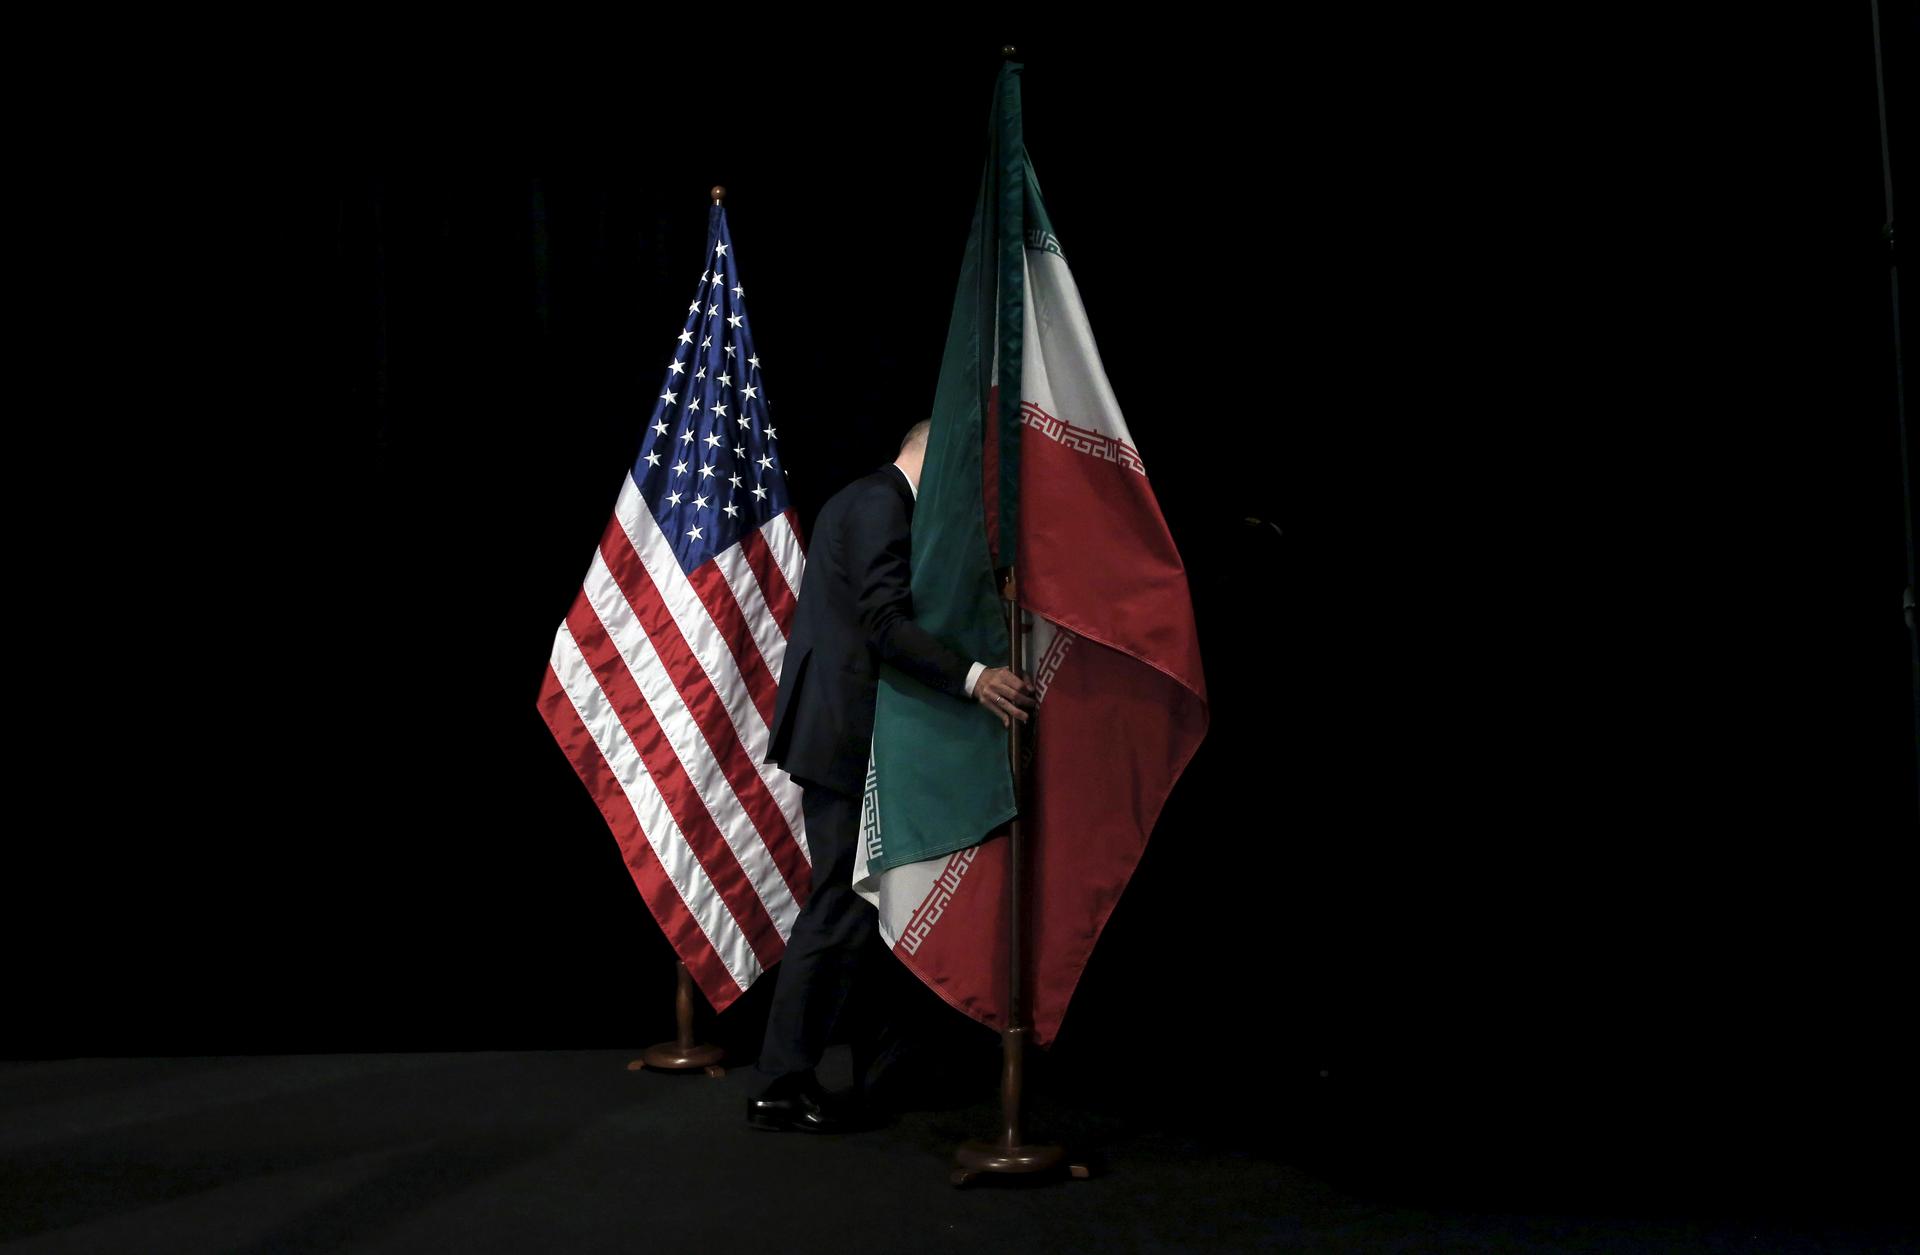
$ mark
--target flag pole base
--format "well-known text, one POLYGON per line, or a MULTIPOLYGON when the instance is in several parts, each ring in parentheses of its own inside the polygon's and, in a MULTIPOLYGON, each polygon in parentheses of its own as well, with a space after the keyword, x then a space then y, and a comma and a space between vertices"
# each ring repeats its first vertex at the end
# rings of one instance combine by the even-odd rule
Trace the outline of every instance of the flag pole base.
POLYGON ((721 1078, 727 1070, 719 1064, 725 1053, 721 1046, 697 1043, 693 1037, 694 983, 683 961, 678 966, 675 1012, 677 1035, 676 1041, 657 1044, 646 1049, 640 1057, 627 1063, 627 1071, 639 1071, 649 1068, 664 1071, 687 1071, 704 1070, 709 1077, 721 1078))
POLYGON ((677 1042, 668 1042, 652 1046, 643 1051, 641 1057, 626 1065, 631 1072, 649 1068, 665 1071, 690 1071, 703 1070, 715 1078, 725 1076, 726 1069, 718 1064, 725 1054, 720 1046, 698 1044, 687 1046, 677 1042))
POLYGON ((955 1154, 955 1166, 950 1176, 951 1183, 957 1187, 965 1186, 983 1175, 1036 1176, 1055 1172, 1064 1165, 1072 1179, 1085 1180, 1091 1174, 1083 1164, 1065 1164, 1065 1150, 1057 1144, 1010 1144, 1003 1142, 970 1141, 960 1145, 955 1154))

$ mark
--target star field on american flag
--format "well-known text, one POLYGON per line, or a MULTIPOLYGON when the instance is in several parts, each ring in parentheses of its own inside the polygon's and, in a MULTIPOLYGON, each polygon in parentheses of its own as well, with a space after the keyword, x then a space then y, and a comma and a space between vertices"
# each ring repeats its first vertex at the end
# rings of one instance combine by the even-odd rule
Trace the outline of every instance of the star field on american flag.
POLYGON ((770 424, 764 385, 747 318, 745 290, 735 270, 730 233, 722 215, 719 234, 675 345, 632 477, 672 545, 682 569, 689 572, 785 511, 790 503, 779 458, 777 429, 770 424))

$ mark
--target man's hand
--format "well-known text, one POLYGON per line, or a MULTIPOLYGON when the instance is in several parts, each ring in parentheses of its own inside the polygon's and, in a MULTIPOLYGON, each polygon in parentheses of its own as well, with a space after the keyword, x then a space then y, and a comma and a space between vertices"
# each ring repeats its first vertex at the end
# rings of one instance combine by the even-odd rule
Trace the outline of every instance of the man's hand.
POLYGON ((977 680, 974 691, 974 698, 998 717, 1005 727, 1014 718, 1025 724, 1037 703, 1034 687, 1031 683, 1008 668, 997 667, 984 670, 977 680))

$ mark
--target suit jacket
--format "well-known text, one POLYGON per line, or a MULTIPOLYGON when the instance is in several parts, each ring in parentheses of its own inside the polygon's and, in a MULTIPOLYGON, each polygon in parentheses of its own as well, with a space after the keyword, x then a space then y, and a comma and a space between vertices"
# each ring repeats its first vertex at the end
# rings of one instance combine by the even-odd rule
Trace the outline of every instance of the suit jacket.
POLYGON ((910 586, 912 490, 900 469, 889 465, 849 484, 823 506, 815 525, 793 629, 785 652, 767 756, 805 786, 825 786, 855 797, 863 792, 868 763, 880 663, 890 663, 932 687, 963 699, 971 663, 913 622, 910 586))

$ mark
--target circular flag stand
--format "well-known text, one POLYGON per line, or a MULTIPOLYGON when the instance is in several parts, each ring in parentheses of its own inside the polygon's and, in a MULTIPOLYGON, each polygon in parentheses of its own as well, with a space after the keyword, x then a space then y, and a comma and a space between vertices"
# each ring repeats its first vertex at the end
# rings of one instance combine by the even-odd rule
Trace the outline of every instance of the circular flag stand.
POLYGON ((677 1035, 674 1041, 650 1046, 637 1058, 627 1063, 627 1071, 639 1071, 649 1068, 662 1071, 703 1071, 711 1078, 725 1077, 726 1069, 719 1064, 724 1055, 723 1048, 717 1045, 697 1043, 693 1036, 694 983, 685 962, 678 965, 678 980, 675 1003, 677 1035))

